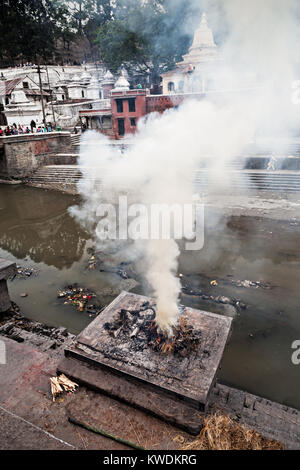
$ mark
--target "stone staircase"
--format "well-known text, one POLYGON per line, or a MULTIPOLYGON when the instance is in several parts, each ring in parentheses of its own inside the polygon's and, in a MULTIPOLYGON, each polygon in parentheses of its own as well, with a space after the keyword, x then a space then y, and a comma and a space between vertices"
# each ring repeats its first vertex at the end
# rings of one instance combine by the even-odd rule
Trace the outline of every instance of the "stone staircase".
MULTIPOLYGON (((256 170, 235 170, 233 169, 229 171, 224 170, 223 177, 225 184, 226 182, 226 173, 228 174, 228 178, 232 187, 235 189, 244 189, 266 191, 295 192, 300 191, 300 171, 290 171, 286 170, 278 171, 256 170)), ((205 170, 197 170, 195 177, 195 189, 199 189, 199 187, 205 187, 215 184, 214 177, 209 175, 205 170)), ((223 183, 220 180, 220 185, 223 183)))
POLYGON ((78 154, 79 154, 80 150, 80 144, 81 134, 72 134, 71 137, 72 152, 78 154))
POLYGON ((48 189, 53 189, 73 194, 76 194, 77 190, 77 182, 82 178, 82 173, 78 165, 51 165, 40 167, 33 175, 30 179, 27 184, 31 186, 48 189))
MULTIPOLYGON (((250 170, 226 169, 222 175, 222 180, 218 181, 217 187, 221 187, 224 180, 224 188, 226 188, 226 183, 227 175, 232 189, 256 190, 263 191, 296 192, 300 191, 300 171, 282 171, 250 170)), ((75 193, 77 184, 82 177, 84 168, 77 165, 50 165, 41 167, 34 173, 28 183, 32 186, 62 190, 68 192, 75 193)), ((216 184, 215 177, 210 175, 206 170, 198 170, 195 174, 194 185, 195 191, 200 192, 216 184)), ((97 186, 101 187, 101 180, 95 182, 97 186)))
MULTIPOLYGON (((276 155, 281 156, 285 156, 290 155, 296 157, 300 157, 300 141, 299 137, 289 141, 284 142, 280 142, 280 139, 276 144, 276 155)), ((266 142, 267 143, 260 143, 259 145, 255 143, 249 144, 247 147, 247 157, 254 156, 269 156, 274 154, 274 144, 273 147, 270 143, 266 142)))

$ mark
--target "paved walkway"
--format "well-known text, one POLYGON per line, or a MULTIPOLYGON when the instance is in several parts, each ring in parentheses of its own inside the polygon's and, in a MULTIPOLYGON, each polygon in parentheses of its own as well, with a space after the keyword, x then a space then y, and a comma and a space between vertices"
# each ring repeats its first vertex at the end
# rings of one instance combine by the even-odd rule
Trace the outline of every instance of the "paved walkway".
POLYGON ((58 438, 18 416, 6 410, 0 406, 0 446, 1 450, 14 450, 18 449, 27 450, 75 450, 74 446, 58 438))
MULTIPOLYGON (((71 445, 78 449, 104 449, 108 450, 127 449, 124 445, 77 427, 68 422, 69 415, 136 443, 148 449, 168 450, 181 448, 178 438, 188 441, 193 437, 179 429, 143 412, 109 397, 81 386, 75 394, 62 396, 53 403, 50 392, 50 377, 56 374, 56 367, 61 358, 57 356, 53 358, 26 345, 1 336, 0 340, 5 342, 7 361, 6 365, 0 364, 0 449, 47 449, 72 449, 71 445)), ((222 385, 216 385, 210 399, 211 410, 217 409, 229 414, 241 423, 257 430, 267 437, 276 438, 285 444, 287 448, 300 449, 300 415, 298 411, 262 398, 222 385)))

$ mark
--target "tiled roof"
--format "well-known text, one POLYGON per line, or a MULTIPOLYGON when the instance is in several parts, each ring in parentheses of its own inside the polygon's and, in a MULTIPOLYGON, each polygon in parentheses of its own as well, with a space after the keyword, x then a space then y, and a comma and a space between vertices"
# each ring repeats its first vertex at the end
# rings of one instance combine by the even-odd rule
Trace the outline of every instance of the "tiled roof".
MULTIPOLYGON (((11 93, 14 89, 23 79, 24 78, 20 77, 15 79, 9 80, 7 80, 3 82, 1 82, 2 88, 3 89, 4 87, 4 92, 3 94, 8 95, 12 94, 11 93)), ((1 89, 1 94, 2 94, 2 90, 1 89)))
MULTIPOLYGON (((24 76, 21 77, 4 81, 0 81, 0 95, 9 95, 13 92, 15 88, 20 82, 24 80, 24 76)), ((38 89, 34 90, 30 89, 23 89, 26 95, 40 95, 40 90, 38 89)), ((51 95, 47 92, 43 91, 43 96, 48 96, 51 95)))
POLYGON ((60 104, 58 105, 66 104, 89 103, 95 100, 88 98, 77 98, 79 99, 75 99, 61 100, 54 103, 55 104, 60 104))
MULTIPOLYGON (((28 95, 36 95, 40 96, 40 90, 38 89, 24 89, 25 94, 28 95)), ((43 91, 43 96, 50 96, 50 93, 48 92, 43 91)))

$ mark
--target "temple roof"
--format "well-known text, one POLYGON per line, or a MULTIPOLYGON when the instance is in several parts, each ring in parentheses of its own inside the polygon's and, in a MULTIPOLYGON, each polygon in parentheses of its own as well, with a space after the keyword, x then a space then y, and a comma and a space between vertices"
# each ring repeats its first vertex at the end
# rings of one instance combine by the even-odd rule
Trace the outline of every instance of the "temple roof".
POLYGON ((115 80, 114 79, 114 78, 111 72, 108 70, 105 74, 101 82, 102 85, 113 85, 115 80))
POLYGON ((204 12, 202 15, 201 22, 199 28, 195 31, 194 36, 193 42, 190 48, 188 53, 183 56, 184 61, 177 64, 179 66, 193 66, 199 63, 203 62, 207 62, 218 59, 218 54, 217 47, 214 40, 213 32, 209 27, 207 21, 206 15, 204 12))
POLYGON ((214 39, 212 30, 209 27, 207 21, 206 13, 204 12, 202 15, 201 22, 199 27, 196 31, 195 30, 193 43, 190 49, 190 52, 194 50, 195 49, 206 47, 211 47, 215 48, 216 46, 214 39))
POLYGON ((120 91, 129 90, 130 85, 127 79, 124 76, 122 71, 120 75, 120 76, 116 82, 114 88, 115 92, 116 90, 120 91))
MULTIPOLYGON (((0 95, 11 95, 11 94, 19 83, 23 81, 24 79, 28 79, 32 82, 37 86, 35 82, 30 78, 26 75, 24 75, 17 78, 0 82, 0 95)), ((37 87, 38 88, 34 89, 27 88, 22 91, 24 91, 26 95, 41 95, 40 89, 37 87)), ((49 96, 51 95, 47 92, 43 91, 43 96, 49 96)))
POLYGON ((23 90, 15 90, 17 91, 12 91, 11 96, 11 104, 18 104, 29 103, 29 101, 25 94, 23 90))

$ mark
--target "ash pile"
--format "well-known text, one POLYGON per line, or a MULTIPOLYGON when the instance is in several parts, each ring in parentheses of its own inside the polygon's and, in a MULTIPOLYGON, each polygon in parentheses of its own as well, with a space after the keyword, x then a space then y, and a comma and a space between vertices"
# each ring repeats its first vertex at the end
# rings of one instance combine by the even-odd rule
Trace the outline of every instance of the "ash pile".
POLYGON ((144 351, 147 347, 158 353, 167 354, 179 357, 185 357, 197 351, 201 340, 201 332, 188 323, 188 319, 184 314, 185 307, 181 307, 181 315, 177 325, 172 328, 172 334, 168 335, 158 330, 155 320, 156 313, 154 307, 147 301, 137 310, 121 309, 111 322, 104 323, 104 327, 108 334, 114 338, 116 345, 127 344, 133 352, 144 351))

